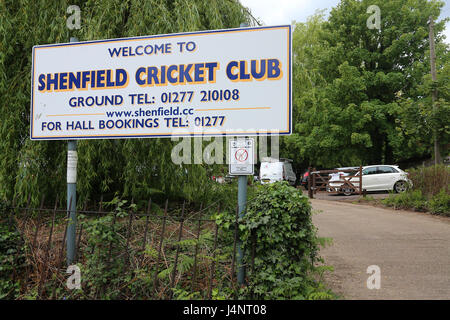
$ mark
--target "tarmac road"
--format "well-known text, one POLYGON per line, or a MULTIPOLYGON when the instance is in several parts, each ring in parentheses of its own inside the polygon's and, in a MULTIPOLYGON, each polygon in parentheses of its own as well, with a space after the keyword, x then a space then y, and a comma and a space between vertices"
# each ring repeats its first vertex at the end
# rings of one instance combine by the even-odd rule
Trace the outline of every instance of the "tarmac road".
POLYGON ((325 264, 334 266, 335 271, 327 275, 325 279, 330 288, 344 299, 450 299, 450 218, 434 216, 429 214, 387 209, 376 207, 333 201, 313 199, 312 203, 313 209, 323 211, 313 215, 313 222, 318 228, 320 237, 333 237, 333 245, 321 249, 321 254, 325 259, 325 264), (380 269, 380 289, 367 289, 367 281, 371 274, 367 273, 367 267, 376 264, 380 269))

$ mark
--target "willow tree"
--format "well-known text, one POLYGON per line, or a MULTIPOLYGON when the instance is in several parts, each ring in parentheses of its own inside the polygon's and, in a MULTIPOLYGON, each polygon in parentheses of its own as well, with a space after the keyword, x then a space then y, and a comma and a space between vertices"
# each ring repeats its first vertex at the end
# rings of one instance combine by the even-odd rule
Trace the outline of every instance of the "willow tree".
MULTIPOLYGON (((67 42, 72 35, 82 40, 90 40, 237 27, 243 22, 252 24, 248 10, 237 0, 105 0, 69 1, 32 0, 2 0, 0 4, 0 98, 2 109, 0 115, 0 197, 24 201, 30 196, 35 205, 43 194, 54 198, 58 193, 61 199, 65 197, 66 143, 62 141, 30 141, 29 136, 29 127, 31 52, 33 45, 67 42), (66 12, 69 5, 78 5, 81 10, 81 29, 69 31, 65 24, 69 16, 66 12)), ((171 160, 171 150, 174 143, 167 139, 132 139, 128 140, 79 140, 78 191, 81 202, 87 199, 98 199, 99 195, 118 192, 123 195, 142 200, 155 192, 197 200, 207 195, 211 167, 200 165, 174 165, 171 160)))

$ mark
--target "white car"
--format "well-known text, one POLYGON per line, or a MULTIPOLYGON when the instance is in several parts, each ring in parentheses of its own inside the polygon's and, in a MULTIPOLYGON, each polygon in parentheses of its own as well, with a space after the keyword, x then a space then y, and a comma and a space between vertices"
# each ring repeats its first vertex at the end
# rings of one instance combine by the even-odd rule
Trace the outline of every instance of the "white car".
POLYGON ((335 168, 335 170, 339 170, 339 172, 329 174, 329 177, 327 189, 328 192, 332 192, 337 188, 341 186, 341 183, 338 183, 342 181, 344 176, 355 175, 359 167, 344 167, 342 168, 335 168), (341 170, 345 170, 346 172, 341 171, 341 170), (330 188, 333 187, 335 188, 330 188))
MULTIPOLYGON (((371 166, 366 166, 362 168, 362 188, 368 191, 393 191, 400 193, 405 191, 412 186, 412 182, 408 178, 408 174, 395 165, 373 165, 371 166)), ((329 186, 338 191, 347 195, 351 194, 355 191, 338 181, 334 182, 330 181, 329 186)), ((359 187, 359 172, 355 172, 355 177, 350 179, 350 181, 355 187, 359 187)))

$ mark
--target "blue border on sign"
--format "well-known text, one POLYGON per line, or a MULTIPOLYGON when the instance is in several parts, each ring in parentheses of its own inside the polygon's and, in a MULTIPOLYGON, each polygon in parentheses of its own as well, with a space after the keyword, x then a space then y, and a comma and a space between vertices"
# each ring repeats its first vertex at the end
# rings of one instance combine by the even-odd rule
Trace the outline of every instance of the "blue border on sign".
POLYGON ((32 47, 32 62, 31 85, 31 103, 30 126, 30 140, 53 140, 96 139, 119 139, 142 138, 180 137, 192 137, 197 136, 210 137, 255 136, 271 136, 288 135, 292 134, 292 34, 291 25, 278 25, 274 26, 264 26, 213 30, 179 33, 166 34, 109 39, 85 41, 42 45, 36 45, 32 47), (288 132, 274 133, 270 132, 257 133, 259 132, 213 133, 204 132, 200 133, 178 134, 159 134, 137 135, 116 135, 94 136, 84 136, 44 137, 33 137, 34 103, 34 70, 35 48, 41 48, 56 47, 78 45, 76 46, 95 43, 114 42, 133 40, 152 39, 166 37, 174 37, 184 35, 192 35, 214 33, 223 33, 237 31, 241 30, 246 31, 265 29, 276 29, 279 28, 288 28, 289 32, 288 40, 289 44, 289 50, 288 54, 289 60, 289 64, 288 68, 289 74, 288 80, 289 80, 288 88, 289 92, 288 121, 288 132))

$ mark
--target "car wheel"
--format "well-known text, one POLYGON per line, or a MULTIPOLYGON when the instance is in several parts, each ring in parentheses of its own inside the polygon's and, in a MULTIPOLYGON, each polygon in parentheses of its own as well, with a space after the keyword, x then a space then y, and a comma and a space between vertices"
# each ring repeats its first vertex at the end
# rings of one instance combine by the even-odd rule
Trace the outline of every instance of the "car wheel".
POLYGON ((352 195, 353 191, 353 189, 348 188, 344 188, 346 189, 343 189, 343 193, 345 196, 349 196, 352 195))
POLYGON ((400 180, 402 181, 397 181, 394 186, 394 191, 397 193, 401 193, 405 192, 408 188, 408 185, 406 181, 400 180))

